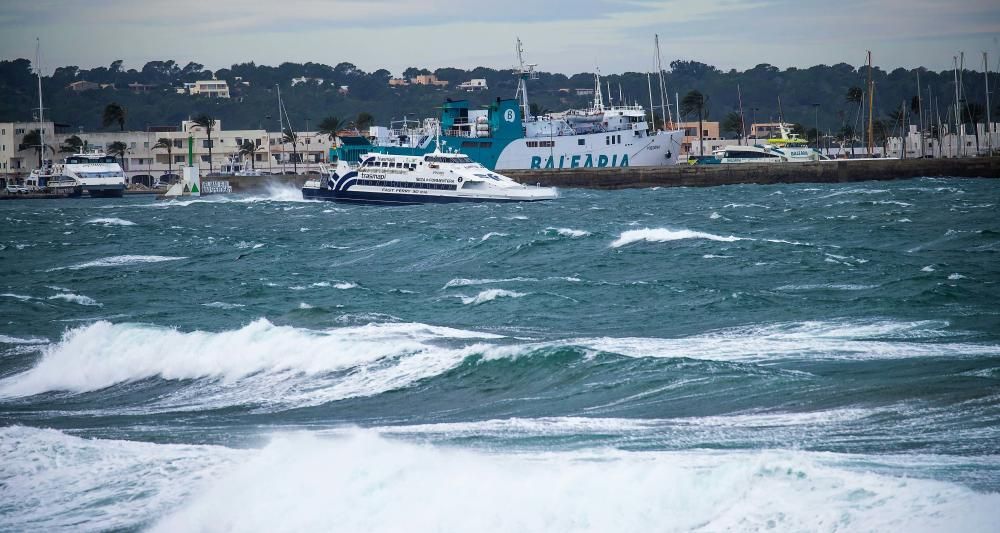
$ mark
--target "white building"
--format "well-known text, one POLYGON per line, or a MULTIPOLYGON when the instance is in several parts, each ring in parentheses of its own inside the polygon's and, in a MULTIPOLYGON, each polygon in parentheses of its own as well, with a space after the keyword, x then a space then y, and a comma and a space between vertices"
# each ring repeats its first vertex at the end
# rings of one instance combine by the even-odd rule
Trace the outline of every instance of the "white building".
POLYGON ((191 95, 196 95, 200 94, 212 97, 225 98, 230 98, 230 93, 228 83, 224 80, 207 80, 197 81, 193 83, 185 83, 185 87, 191 95))
POLYGON ((472 79, 457 85, 458 89, 463 90, 470 92, 479 91, 484 91, 488 90, 486 79, 472 79))
MULTIPOLYGON (((179 130, 166 132, 143 131, 77 133, 53 133, 52 122, 43 123, 46 145, 51 147, 45 158, 59 160, 68 154, 58 152, 70 136, 77 136, 90 148, 106 150, 115 142, 123 142, 127 146, 122 165, 129 182, 149 185, 169 173, 180 174, 178 166, 187 164, 189 136, 192 141, 192 149, 194 160, 203 175, 218 171, 234 157, 242 159, 246 166, 271 174, 318 172, 320 164, 327 161, 332 143, 327 136, 312 132, 299 132, 297 146, 281 142, 283 135, 261 129, 251 130, 224 130, 220 121, 216 121, 211 136, 211 159, 210 161, 208 133, 192 121, 183 121, 179 130), (240 147, 248 140, 255 145, 256 151, 250 156, 239 156, 240 147), (161 137, 169 141, 170 149, 153 148, 161 137)), ((39 128, 37 123, 0 123, 0 184, 11 182, 20 183, 39 163, 35 148, 18 149, 26 132, 39 128)))

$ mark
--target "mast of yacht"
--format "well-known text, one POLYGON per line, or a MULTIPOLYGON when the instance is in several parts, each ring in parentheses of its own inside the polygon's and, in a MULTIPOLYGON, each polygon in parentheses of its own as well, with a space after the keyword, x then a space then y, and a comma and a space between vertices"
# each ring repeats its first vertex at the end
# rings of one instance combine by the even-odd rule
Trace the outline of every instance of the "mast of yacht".
POLYGON ((666 103, 666 95, 662 64, 662 60, 658 38, 658 34, 654 34, 654 38, 656 53, 656 63, 658 74, 660 88, 661 104, 661 117, 666 121, 669 117, 669 122, 674 123, 673 118, 668 106, 666 103))
POLYGON ((38 109, 40 146, 39 148, 41 156, 39 170, 39 175, 43 172, 45 153, 44 130, 44 112, 42 90, 40 58, 40 40, 36 36, 36 69, 38 88, 38 99, 39 105, 38 109))
POLYGON ((518 76, 518 86, 515 96, 515 100, 519 96, 521 100, 522 110, 525 121, 529 121, 532 117, 526 87, 526 80, 529 78, 534 79, 535 74, 534 69, 538 64, 525 64, 523 57, 523 48, 522 43, 518 37, 516 41, 516 48, 519 64, 517 72, 518 76))
POLYGON ((920 134, 919 133, 921 158, 925 155, 924 128, 924 122, 921 89, 919 73, 919 67, 917 70, 917 86, 918 110, 920 134))
POLYGON ((874 152, 873 135, 873 98, 874 86, 872 78, 872 66, 871 51, 868 51, 868 95, 869 99, 868 106, 867 144, 868 157, 872 157, 874 152))
POLYGON ((986 109, 987 141, 989 158, 993 156, 992 133, 992 129, 990 108, 989 85, 988 81, 989 73, 987 52, 983 51, 984 71, 985 88, 986 98, 986 109))
POLYGON ((594 100, 593 105, 595 110, 602 111, 605 109, 604 104, 603 94, 600 82, 600 72, 598 67, 595 73, 595 79, 594 100))
POLYGON ((651 76, 649 72, 647 72, 647 82, 649 94, 650 104, 650 116, 652 127, 652 132, 656 132, 655 109, 653 106, 653 100, 651 86, 651 76))
MULTIPOLYGON (((741 133, 740 144, 741 146, 746 135, 745 121, 742 103, 741 89, 739 84, 737 84, 739 106, 740 110, 740 119, 741 133)), ((817 140, 819 133, 817 129, 817 140)))
POLYGON ((955 111, 954 115, 955 119, 956 133, 959 145, 962 146, 962 139, 959 108, 960 102, 960 94, 958 72, 958 57, 953 55, 954 67, 955 100, 954 107, 955 111))

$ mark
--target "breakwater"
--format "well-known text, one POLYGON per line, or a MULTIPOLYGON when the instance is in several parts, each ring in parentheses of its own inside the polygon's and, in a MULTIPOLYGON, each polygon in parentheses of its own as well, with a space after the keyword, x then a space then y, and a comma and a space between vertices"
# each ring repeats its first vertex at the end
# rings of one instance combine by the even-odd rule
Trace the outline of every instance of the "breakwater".
POLYGON ((993 158, 967 158, 963 159, 912 159, 908 160, 886 159, 844 160, 781 164, 744 164, 690 165, 682 164, 668 167, 596 168, 565 170, 527 170, 505 171, 505 174, 522 183, 557 187, 611 189, 678 186, 692 187, 743 184, 829 183, 942 176, 953 177, 1000 177, 1000 160, 993 158))

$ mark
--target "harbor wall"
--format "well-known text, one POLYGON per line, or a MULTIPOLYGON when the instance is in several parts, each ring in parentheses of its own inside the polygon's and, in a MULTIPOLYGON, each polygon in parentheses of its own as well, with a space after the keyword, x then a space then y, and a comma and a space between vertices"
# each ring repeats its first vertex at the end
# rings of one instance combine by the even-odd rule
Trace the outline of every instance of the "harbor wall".
POLYGON ((526 170, 504 171, 505 174, 522 183, 567 188, 586 188, 609 189, 678 186, 694 187, 739 184, 833 183, 878 180, 890 180, 923 177, 973 177, 1000 178, 1000 158, 966 158, 962 159, 911 159, 843 160, 800 163, 680 165, 668 167, 593 168, 566 170, 526 170))

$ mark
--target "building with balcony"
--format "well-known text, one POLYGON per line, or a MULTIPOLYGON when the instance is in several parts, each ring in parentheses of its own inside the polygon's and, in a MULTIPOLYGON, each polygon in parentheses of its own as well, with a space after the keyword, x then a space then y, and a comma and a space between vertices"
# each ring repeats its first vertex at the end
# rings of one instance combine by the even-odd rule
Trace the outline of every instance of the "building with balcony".
POLYGON ((488 90, 486 79, 472 79, 462 83, 457 86, 458 89, 463 90, 470 92, 479 91, 484 91, 488 90))
POLYGON ((190 95, 205 95, 210 97, 225 98, 230 98, 230 93, 228 83, 224 80, 205 80, 192 83, 184 83, 190 95))

